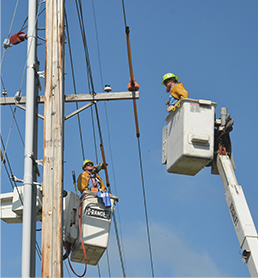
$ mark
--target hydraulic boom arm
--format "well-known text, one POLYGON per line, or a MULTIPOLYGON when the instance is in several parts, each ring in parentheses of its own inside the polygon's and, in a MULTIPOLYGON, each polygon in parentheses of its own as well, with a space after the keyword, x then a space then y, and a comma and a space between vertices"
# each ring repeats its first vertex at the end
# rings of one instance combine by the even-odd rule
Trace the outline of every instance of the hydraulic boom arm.
POLYGON ((247 264, 251 277, 258 277, 258 237, 256 229, 250 212, 243 192, 242 187, 238 185, 236 177, 234 173, 234 169, 230 158, 226 155, 217 154, 217 168, 223 183, 224 188, 226 193, 225 196, 226 200, 233 223, 238 239, 240 246, 243 251, 242 254, 242 258, 243 262, 247 264))

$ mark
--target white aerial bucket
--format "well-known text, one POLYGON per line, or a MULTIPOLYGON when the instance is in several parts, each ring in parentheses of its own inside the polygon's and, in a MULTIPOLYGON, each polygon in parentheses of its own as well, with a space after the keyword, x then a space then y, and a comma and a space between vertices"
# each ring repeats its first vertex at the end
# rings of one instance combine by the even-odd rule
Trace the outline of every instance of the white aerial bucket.
POLYGON ((213 159, 214 147, 214 134, 215 112, 216 103, 206 100, 180 99, 180 107, 175 108, 175 111, 171 111, 166 118, 167 124, 163 129, 162 163, 167 165, 167 171, 170 173, 175 173, 189 175, 195 175, 213 159))
MULTIPOLYGON (((87 264, 92 265, 97 265, 101 257, 108 246, 109 234, 110 229, 114 203, 117 197, 110 195, 111 207, 105 207, 104 203, 95 196, 91 194, 84 193, 81 197, 81 201, 85 197, 84 201, 82 202, 82 206, 81 229, 82 237, 86 252, 87 258, 87 264)), ((80 238, 80 234, 77 240, 74 245, 71 256, 71 261, 81 263, 85 262, 84 258, 84 254, 80 238)))

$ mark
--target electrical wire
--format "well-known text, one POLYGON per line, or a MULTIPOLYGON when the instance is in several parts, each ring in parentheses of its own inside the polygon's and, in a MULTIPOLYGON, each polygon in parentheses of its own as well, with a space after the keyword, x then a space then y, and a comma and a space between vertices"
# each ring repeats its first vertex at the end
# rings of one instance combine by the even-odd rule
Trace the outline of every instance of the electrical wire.
POLYGON ((120 242, 118 234, 118 231, 116 219, 115 212, 113 212, 114 227, 115 227, 116 236, 118 247, 119 254, 120 258, 121 268, 122 266, 123 277, 126 277, 126 274, 124 266, 122 251, 120 242))
MULTIPOLYGON (((154 270, 152 254, 151 243, 150 236, 148 219, 147 206, 145 189, 143 171, 142 159, 141 155, 140 140, 140 136, 137 113, 136 102, 135 97, 133 100, 134 111, 136 130, 136 135, 138 143, 139 160, 140 164, 140 168, 142 184, 143 197, 144 201, 145 215, 147 232, 149 249, 151 267, 152 275, 153 278, 154 276, 154 270)), ((133 71, 132 62, 131 52, 130 41, 129 33, 130 33, 129 27, 127 26, 125 9, 124 0, 122 0, 123 11, 125 27, 126 36, 127 42, 128 62, 129 63, 130 79, 131 83, 132 91, 135 91, 133 71)))
MULTIPOLYGON (((17 106, 15 104, 14 112, 11 107, 10 105, 10 108, 13 115, 11 125, 8 136, 6 147, 4 147, 2 136, 1 137, 1 141, 4 148, 4 151, 3 160, 1 165, 0 174, 2 170, 2 166, 5 161, 5 157, 8 164, 9 168, 12 174, 11 166, 7 155, 7 148, 9 141, 14 120, 17 127, 18 132, 20 136, 23 146, 25 145, 22 136, 17 122, 15 117, 16 111, 17 106)), ((20 0, 17 0, 15 9, 7 38, 9 39, 12 27, 17 9, 19 1, 20 0)), ((39 245, 36 239, 35 241, 35 248, 40 260, 41 260, 41 253, 39 245)), ((20 92, 22 87, 23 82, 27 63, 27 57, 26 62, 24 68, 19 90, 18 92, 20 92)), ((23 205, 23 201, 17 186, 16 182, 13 180, 20 200, 22 205, 23 205)), ((4 49, 2 57, 1 59, 0 72, 2 67, 5 52, 8 50, 6 49, 4 49)), ((5 166, 8 176, 10 180, 11 181, 8 170, 6 164, 5 166)), ((1 75, 1 80, 4 90, 4 85, 3 80, 1 75)), ((37 22, 39 14, 38 14, 36 18, 36 22, 37 22)), ((14 190, 14 188, 12 182, 11 183, 11 184, 14 190)), ((25 24, 26 20, 25 21, 23 25, 25 24)), ((36 28, 36 24, 35 22, 35 26, 36 28)), ((13 176, 13 175, 14 174, 10 175, 13 176)), ((30 52, 30 47, 29 50, 30 52)))
MULTIPOLYGON (((68 43, 69 54, 71 66, 72 74, 73 84, 74 90, 74 94, 77 94, 75 79, 74 69, 73 64, 72 54, 71 47, 69 31, 68 24, 66 9, 64 9, 64 12, 66 24, 67 35, 68 43)), ((84 150, 82 134, 80 118, 80 116, 78 112, 77 116, 79 128, 80 137, 82 153, 83 161, 85 160, 84 150)), ((78 104, 76 101, 76 108, 78 111, 78 104)))
MULTIPOLYGON (((6 151, 5 154, 5 159, 3 155, 2 160, 2 161, 5 167, 7 175, 11 184, 12 188, 17 190, 17 193, 21 202, 22 206, 23 204, 23 200, 21 195, 18 189, 16 182, 12 179, 11 180, 11 176, 13 176, 11 167, 6 151), (7 162, 9 169, 9 171, 6 164, 5 161, 7 162), (10 170, 11 174, 9 172, 10 170), (14 186, 13 184, 14 181, 14 186)), ((3 141, 2 136, 0 133, 1 141, 2 145, 4 150, 5 150, 4 142, 3 141)))
POLYGON ((109 277, 111 278, 111 274, 110 265, 109 256, 108 247, 106 251, 107 261, 108 269, 109 277))
MULTIPOLYGON (((11 31, 13 24, 17 9, 19 2, 19 0, 17 0, 13 15, 9 30, 8 34, 7 39, 9 39, 11 31)), ((0 71, 1 72, 2 65, 4 57, 5 54, 8 49, 5 49, 3 52, 1 60, 0 71)))
MULTIPOLYGON (((114 165, 112 153, 111 143, 110 132, 108 116, 106 102, 104 102, 106 124, 107 128, 108 138, 109 151, 110 155, 111 163, 112 170, 114 182, 115 193, 117 196, 116 182, 114 165)), ((95 10, 94 5, 94 1, 92 0, 93 14, 95 28, 96 36, 96 40, 98 53, 99 67, 101 83, 102 88, 104 88, 103 77, 101 63, 100 52, 98 34, 97 24, 95 10)), ((120 228, 120 236, 119 235, 119 231, 118 226, 116 221, 116 229, 115 229, 117 241, 119 245, 119 248, 120 252, 119 252, 121 264, 125 274, 125 268, 124 263, 125 265, 125 261, 123 258, 124 256, 123 247, 122 232, 120 228), (120 238, 121 236, 121 244, 120 242, 120 238)), ((119 225, 121 228, 121 223, 119 211, 117 208, 118 220, 119 225)), ((109 258, 108 253, 107 251, 108 269, 109 267, 109 258)), ((109 192, 111 192, 111 187, 109 187, 109 192)), ((109 270, 109 274, 111 278, 111 276, 110 269, 109 270)))
POLYGON ((40 247, 37 241, 35 241, 35 245, 36 251, 41 262, 42 258, 42 253, 40 249, 40 247))
POLYGON ((89 57, 89 53, 86 39, 86 35, 84 25, 83 15, 82 10, 81 0, 75 0, 78 16, 81 32, 84 48, 85 55, 86 61, 87 70, 88 84, 90 84, 89 86, 92 90, 93 95, 95 93, 94 88, 93 79, 91 69, 90 61, 89 57))
POLYGON ((14 112, 11 105, 9 106, 11 111, 14 116, 14 120, 19 134, 23 145, 24 147, 25 145, 21 132, 18 124, 16 118, 14 114, 14 112))
POLYGON ((3 159, 1 163, 0 173, 1 175, 2 170, 3 162, 5 158, 8 145, 10 138, 11 132, 13 125, 15 115, 17 106, 16 105, 14 110, 12 119, 11 124, 10 126, 8 135, 6 145, 4 149, 3 159))
POLYGON ((97 266, 99 278, 101 278, 101 276, 99 264, 98 262, 97 266))
MULTIPOLYGON (((83 44, 84 48, 84 52, 86 61, 87 75, 89 92, 93 94, 94 95, 95 94, 94 89, 92 74, 91 69, 89 54, 87 43, 85 30, 84 25, 83 15, 82 10, 81 0, 75 0, 76 4, 77 13, 80 27, 83 44)), ((93 110, 91 106, 91 113, 92 125, 94 144, 95 148, 96 160, 98 163, 97 150, 96 144, 95 129, 93 117, 93 110)))
MULTIPOLYGON (((79 2, 78 4, 76 0, 76 3, 77 11, 80 24, 82 38, 83 40, 84 50, 86 58, 87 67, 88 85, 89 87, 91 84, 91 88, 88 89, 93 93, 93 97, 95 93, 92 75, 89 57, 89 54, 87 45, 85 32, 82 13, 81 2, 82 1, 78 0, 79 2)), ((100 119, 99 121, 98 111, 96 103, 95 104, 95 109, 97 120, 98 128, 99 130, 100 144, 103 160, 104 164, 105 163, 105 157, 103 143, 100 125, 100 119)), ((116 229, 116 236, 117 236, 120 253, 121 262, 123 270, 124 276, 125 278, 125 272, 124 268, 123 263, 119 238, 117 227, 115 223, 116 229)), ((106 178, 107 182, 107 186, 109 186, 109 183, 107 169, 105 169, 106 178)), ((94 137, 94 142, 96 142, 95 138, 95 134, 94 137)))
MULTIPOLYGON (((25 146, 23 138, 18 124, 13 110, 11 105, 9 106, 12 114, 13 114, 15 123, 19 134, 22 142, 23 146, 25 146)), ((1 78, 2 85, 3 87, 3 91, 5 91, 7 95, 7 92, 7 91, 4 85, 2 77, 1 78)))

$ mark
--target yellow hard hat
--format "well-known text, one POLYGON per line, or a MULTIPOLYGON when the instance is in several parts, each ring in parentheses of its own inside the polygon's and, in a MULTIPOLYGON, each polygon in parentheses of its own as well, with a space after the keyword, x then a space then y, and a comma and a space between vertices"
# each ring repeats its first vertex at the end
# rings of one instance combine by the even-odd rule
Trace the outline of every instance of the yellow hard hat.
POLYGON ((174 75, 173 73, 167 73, 163 76, 162 85, 165 85, 165 81, 168 79, 170 79, 174 77, 177 81, 179 78, 179 77, 174 75))
POLYGON ((86 159, 87 160, 84 160, 82 165, 82 169, 84 169, 85 165, 85 164, 89 163, 93 163, 91 164, 94 165, 94 162, 90 160, 86 159))

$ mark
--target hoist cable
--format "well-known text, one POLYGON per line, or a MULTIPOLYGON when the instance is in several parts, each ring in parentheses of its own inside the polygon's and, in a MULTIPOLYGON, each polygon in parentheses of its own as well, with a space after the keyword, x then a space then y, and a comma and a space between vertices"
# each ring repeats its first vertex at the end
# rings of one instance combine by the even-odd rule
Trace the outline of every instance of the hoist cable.
MULTIPOLYGON (((133 101, 134 111, 136 130, 136 134, 138 141, 138 147, 140 164, 141 174, 142 186, 144 203, 147 232, 149 249, 151 267, 152 275, 153 278, 154 276, 154 271, 152 255, 151 244, 149 228, 148 220, 147 207, 145 190, 143 172, 140 143, 140 135, 138 122, 137 109, 136 104, 136 100, 134 97, 133 101)), ((124 0, 122 0, 123 12, 124 16, 125 28, 127 44, 128 61, 129 65, 130 76, 131 86, 133 88, 133 92, 135 92, 135 87, 134 80, 132 63, 132 59, 130 43, 130 35, 129 37, 130 32, 129 28, 126 23, 126 18, 124 0)))
MULTIPOLYGON (((68 24, 67 16, 66 12, 66 8, 64 11, 64 12, 66 24, 67 36, 68 42, 68 46, 70 59, 72 74, 73 86, 74 90, 74 94, 77 94, 76 86, 75 81, 75 77, 73 63, 71 48, 70 39, 68 24)), ((85 160, 84 151, 83 141, 82 134, 80 118, 80 116, 78 112, 77 116, 79 128, 80 139, 81 143, 81 147, 82 151, 83 161, 85 160)), ((76 101, 76 108, 78 111, 78 104, 76 101)))

